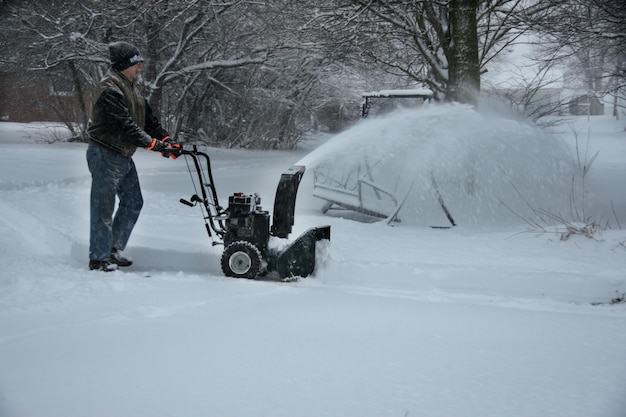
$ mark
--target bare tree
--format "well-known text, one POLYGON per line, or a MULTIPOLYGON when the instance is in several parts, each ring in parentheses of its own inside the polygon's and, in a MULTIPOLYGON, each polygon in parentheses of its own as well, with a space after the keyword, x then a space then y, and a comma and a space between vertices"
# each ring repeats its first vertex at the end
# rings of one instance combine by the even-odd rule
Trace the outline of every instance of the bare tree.
POLYGON ((345 109, 353 107, 358 115, 359 92, 384 84, 398 89, 420 84, 430 87, 437 99, 475 103, 481 87, 481 75, 496 57, 530 27, 530 20, 550 19, 550 9, 572 0, 549 2, 518 0, 447 0, 438 2, 422 0, 321 0, 310 5, 288 0, 143 0, 132 2, 113 0, 105 5, 95 0, 82 0, 76 4, 53 0, 35 0, 30 2, 9 1, 11 24, 2 28, 5 33, 29 37, 19 49, 36 52, 2 57, 7 61, 28 62, 28 68, 70 79, 85 100, 78 106, 86 121, 88 110, 87 93, 108 66, 108 42, 123 39, 137 44, 147 56, 144 84, 152 107, 160 112, 169 130, 182 138, 227 146, 285 148, 294 147, 307 131, 322 124, 333 125, 333 119, 350 118, 345 109))
MULTIPOLYGON (((275 148, 292 148, 316 122, 314 115, 335 97, 345 96, 344 92, 327 88, 343 65, 335 65, 332 48, 320 40, 324 36, 305 26, 315 9, 286 0, 229 1, 213 0, 169 0, 129 2, 114 0, 104 5, 96 0, 83 0, 77 5, 59 1, 36 0, 25 4, 15 1, 12 11, 17 23, 9 33, 28 34, 30 41, 20 46, 20 50, 39 48, 42 54, 30 54, 33 58, 29 69, 53 73, 65 78, 70 77, 76 84, 75 90, 87 93, 108 66, 108 42, 123 39, 138 45, 147 57, 144 79, 146 93, 153 108, 162 114, 162 119, 171 132, 189 140, 203 140, 218 145, 275 148)), ((87 118, 89 104, 86 97, 81 107, 84 122, 87 118)), ((19 56, 15 59, 24 63, 24 58, 19 56)))
POLYGON ((323 109, 339 108, 353 99, 354 115, 358 114, 358 88, 350 88, 356 83, 352 80, 346 81, 345 72, 353 73, 336 60, 336 50, 328 45, 323 32, 308 24, 315 16, 315 9, 289 0, 275 0, 270 2, 258 1, 248 3, 237 9, 237 14, 219 19, 225 26, 216 32, 216 36, 236 32, 237 36, 217 42, 215 46, 220 52, 231 45, 240 50, 263 44, 263 62, 258 65, 248 65, 226 71, 222 68, 208 76, 195 77, 195 88, 188 90, 189 105, 185 108, 195 110, 186 115, 183 130, 186 135, 209 143, 232 147, 291 148, 304 138, 307 132, 325 122, 323 109))
POLYGON ((29 72, 45 74, 50 81, 50 88, 58 99, 53 109, 58 116, 60 121, 64 121, 75 137, 82 137, 86 125, 88 108, 87 95, 88 86, 97 75, 94 71, 96 64, 101 61, 98 44, 93 39, 94 31, 97 27, 98 14, 92 12, 88 1, 81 2, 78 7, 71 7, 64 2, 52 1, 34 1, 25 6, 19 2, 8 1, 2 14, 5 34, 12 44, 10 49, 16 52, 9 66, 25 72, 25 83, 29 72), (76 106, 68 107, 67 102, 59 99, 71 93, 76 99, 76 106))
POLYGON ((409 1, 401 0, 389 1, 343 0, 320 13, 320 20, 333 28, 344 45, 352 45, 353 56, 429 87, 435 94, 435 99, 475 103, 480 89, 481 74, 485 72, 492 60, 513 43, 529 28, 524 22, 532 16, 546 13, 552 6, 552 2, 513 0, 461 0, 433 1, 421 0, 409 1))
POLYGON ((592 96, 602 96, 610 94, 615 98, 614 115, 618 115, 618 99, 626 100, 626 11, 626 3, 610 0, 562 0, 550 13, 530 22, 532 29, 542 34, 543 44, 546 54, 551 60, 570 67, 570 82, 573 86, 586 92, 592 96))
MULTIPOLYGON (((170 129, 177 130, 182 113, 194 110, 173 106, 185 99, 186 92, 190 90, 197 74, 204 74, 210 79, 210 73, 223 69, 258 64, 264 61, 263 46, 248 48, 241 44, 234 45, 233 39, 219 39, 216 34, 228 33, 223 29, 229 22, 214 23, 229 10, 243 2, 197 1, 176 2, 164 1, 154 2, 148 1, 129 3, 115 0, 104 7, 101 2, 85 0, 76 5, 69 5, 65 2, 50 2, 38 1, 25 5, 17 5, 12 10, 19 25, 14 31, 29 32, 35 36, 31 46, 22 46, 21 50, 38 48, 44 54, 32 54, 31 70, 45 71, 56 76, 71 77, 81 98, 86 96, 82 92, 94 85, 108 66, 108 42, 115 40, 124 39, 136 44, 144 51, 148 59, 144 81, 147 96, 156 110, 160 110, 162 95, 167 95, 167 103, 172 105, 176 111, 173 116, 165 119, 170 129), (206 42, 215 38, 219 42, 206 42)), ((87 120, 88 107, 84 99, 82 103, 83 125, 87 120)))

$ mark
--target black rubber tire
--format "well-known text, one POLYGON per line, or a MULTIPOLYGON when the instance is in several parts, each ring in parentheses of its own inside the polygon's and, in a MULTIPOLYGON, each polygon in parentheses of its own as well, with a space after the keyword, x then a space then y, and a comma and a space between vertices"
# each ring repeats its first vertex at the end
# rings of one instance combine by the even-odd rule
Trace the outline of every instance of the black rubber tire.
POLYGON ((262 256, 258 248, 249 242, 245 241, 235 241, 228 245, 223 252, 221 259, 221 264, 222 270, 226 276, 240 278, 255 279, 260 275, 262 262, 262 256))

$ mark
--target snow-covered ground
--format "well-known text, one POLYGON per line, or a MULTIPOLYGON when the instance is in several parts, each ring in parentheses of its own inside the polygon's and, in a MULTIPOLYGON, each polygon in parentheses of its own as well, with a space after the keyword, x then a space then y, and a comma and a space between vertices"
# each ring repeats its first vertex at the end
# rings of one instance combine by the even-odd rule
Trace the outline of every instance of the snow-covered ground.
MULTIPOLYGON (((626 176, 626 133, 621 122, 605 117, 575 119, 580 148, 586 149, 587 158, 600 151, 586 179, 586 215, 607 227, 591 239, 577 234, 562 242, 559 234, 534 230, 522 219, 492 228, 463 224, 444 230, 403 222, 388 226, 384 223, 366 223, 320 213, 321 202, 313 197, 310 170, 300 187, 293 237, 312 226, 331 224, 333 241, 320 258, 315 276, 290 283, 230 279, 223 276, 219 264, 221 246, 211 247, 199 210, 178 203, 194 193, 185 159, 169 160, 139 149, 136 158, 146 204, 126 252, 135 262, 132 267, 109 274, 87 271, 90 179, 83 144, 46 143, 45 125, 0 124, 0 417, 311 416, 565 416, 622 417, 626 415, 626 303, 610 303, 626 294, 626 200, 623 183, 626 176)), ((308 151, 276 152, 211 149, 216 185, 222 201, 235 191, 260 192, 265 208, 271 208, 279 174, 304 157, 308 151)), ((573 150, 575 144, 567 128, 565 137, 573 150)), ((533 169, 532 157, 518 166, 533 169)))

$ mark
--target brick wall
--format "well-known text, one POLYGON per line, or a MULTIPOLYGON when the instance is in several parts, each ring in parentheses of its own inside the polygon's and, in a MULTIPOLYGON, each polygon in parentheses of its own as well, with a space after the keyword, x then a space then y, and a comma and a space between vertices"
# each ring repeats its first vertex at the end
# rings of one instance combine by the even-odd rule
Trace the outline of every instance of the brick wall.
POLYGON ((0 120, 16 122, 51 121, 77 121, 81 119, 76 115, 79 109, 77 97, 70 93, 64 93, 58 94, 53 92, 50 86, 49 78, 45 74, 19 73, 0 73, 0 120))

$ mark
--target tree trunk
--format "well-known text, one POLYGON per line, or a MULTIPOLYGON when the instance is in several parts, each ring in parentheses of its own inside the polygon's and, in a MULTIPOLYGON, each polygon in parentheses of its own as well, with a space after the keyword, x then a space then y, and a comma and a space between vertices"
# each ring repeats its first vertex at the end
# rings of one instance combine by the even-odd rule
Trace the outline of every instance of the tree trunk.
POLYGON ((68 63, 70 70, 74 87, 76 91, 79 106, 78 110, 81 117, 81 133, 85 132, 88 122, 89 116, 89 112, 88 107, 85 100, 86 94, 83 89, 79 73, 74 62, 75 61, 68 61, 68 63))
MULTIPOLYGON (((153 23, 147 22, 147 35, 146 51, 142 53, 146 56, 147 62, 145 66, 143 76, 144 80, 152 81, 156 79, 157 67, 159 60, 158 51, 160 46, 158 37, 159 29, 159 22, 153 23)), ((150 106, 151 106, 154 113, 160 116, 161 110, 161 86, 156 86, 156 88, 150 88, 150 90, 146 92, 150 106)))
POLYGON ((476 104, 480 90, 480 73, 478 39, 477 22, 477 16, 478 0, 450 0, 449 18, 452 42, 448 59, 449 80, 446 100, 472 104, 476 104))

